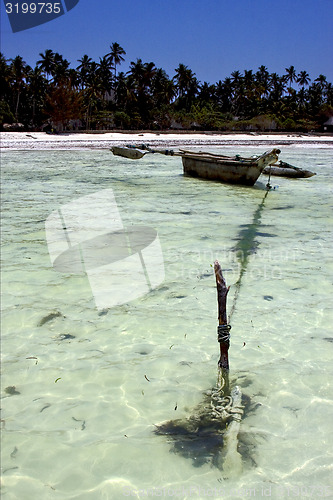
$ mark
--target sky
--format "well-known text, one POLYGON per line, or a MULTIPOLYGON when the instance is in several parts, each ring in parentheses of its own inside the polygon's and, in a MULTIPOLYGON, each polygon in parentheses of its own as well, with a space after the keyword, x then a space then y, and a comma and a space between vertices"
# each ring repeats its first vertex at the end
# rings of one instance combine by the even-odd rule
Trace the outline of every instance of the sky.
POLYGON ((192 70, 200 82, 215 83, 231 75, 232 71, 257 70, 260 65, 265 65, 270 73, 286 74, 284 69, 293 65, 297 73, 304 70, 308 72, 312 81, 323 73, 329 82, 333 82, 333 0, 96 0, 79 0, 76 6, 58 18, 36 27, 13 33, 4 6, 9 0, 1 0, 1 52, 9 59, 19 55, 33 68, 40 58, 39 54, 47 49, 58 52, 71 63, 71 67, 78 67, 78 61, 85 54, 97 61, 110 51, 110 45, 117 41, 126 52, 125 60, 117 71, 127 71, 131 62, 141 58, 143 62, 154 62, 157 67, 162 67, 171 78, 180 63, 184 64, 192 70))

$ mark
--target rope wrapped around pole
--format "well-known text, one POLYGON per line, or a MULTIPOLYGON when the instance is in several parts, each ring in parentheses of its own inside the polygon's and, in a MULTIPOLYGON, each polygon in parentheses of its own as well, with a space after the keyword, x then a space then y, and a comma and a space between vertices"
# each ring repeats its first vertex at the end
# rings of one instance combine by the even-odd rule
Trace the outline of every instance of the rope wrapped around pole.
POLYGON ((221 267, 217 259, 214 263, 214 268, 216 280, 218 301, 218 320, 219 324, 218 329, 218 340, 220 344, 220 358, 218 363, 220 367, 224 370, 229 370, 228 350, 230 343, 230 332, 231 326, 227 324, 227 318, 226 305, 227 295, 229 291, 230 287, 227 287, 226 282, 223 276, 221 267))

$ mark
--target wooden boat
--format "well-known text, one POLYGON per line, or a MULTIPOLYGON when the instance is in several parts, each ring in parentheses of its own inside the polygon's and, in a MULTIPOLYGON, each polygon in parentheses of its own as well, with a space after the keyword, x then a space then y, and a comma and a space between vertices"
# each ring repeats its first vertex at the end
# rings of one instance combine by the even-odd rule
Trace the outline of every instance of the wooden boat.
POLYGON ((200 152, 198 153, 189 151, 181 150, 184 174, 189 176, 229 183, 253 186, 265 167, 277 161, 280 150, 274 148, 271 152, 267 152, 260 156, 245 158, 238 155, 231 157, 215 154, 200 152))
POLYGON ((156 153, 173 156, 180 156, 182 159, 184 174, 194 177, 234 184, 239 184, 253 186, 266 166, 277 162, 280 149, 274 149, 261 155, 248 158, 242 157, 238 155, 232 157, 206 152, 197 152, 180 149, 179 151, 165 150, 154 150, 144 145, 137 147, 129 146, 124 147, 114 146, 111 150, 114 155, 120 156, 131 159, 139 159, 150 153, 156 153))
POLYGON ((308 178, 317 174, 314 172, 297 167, 282 161, 279 161, 278 164, 271 165, 264 168, 262 173, 266 175, 279 176, 283 177, 296 178, 308 178))

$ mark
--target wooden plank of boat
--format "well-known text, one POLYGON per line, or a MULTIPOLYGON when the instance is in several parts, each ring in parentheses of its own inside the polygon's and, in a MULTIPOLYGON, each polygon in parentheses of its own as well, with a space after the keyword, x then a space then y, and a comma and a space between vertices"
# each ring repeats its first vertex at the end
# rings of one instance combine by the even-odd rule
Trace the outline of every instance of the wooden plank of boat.
POLYGON ((256 181, 266 166, 276 162, 278 159, 279 149, 273 149, 272 151, 256 157, 248 158, 243 158, 238 156, 234 157, 227 157, 220 155, 190 152, 181 150, 184 174, 189 176, 229 183, 253 186, 256 181))
POLYGON ((279 176, 283 177, 296 178, 308 178, 317 174, 314 172, 297 167, 285 162, 281 161, 279 162, 280 163, 265 167, 262 173, 266 175, 279 176))

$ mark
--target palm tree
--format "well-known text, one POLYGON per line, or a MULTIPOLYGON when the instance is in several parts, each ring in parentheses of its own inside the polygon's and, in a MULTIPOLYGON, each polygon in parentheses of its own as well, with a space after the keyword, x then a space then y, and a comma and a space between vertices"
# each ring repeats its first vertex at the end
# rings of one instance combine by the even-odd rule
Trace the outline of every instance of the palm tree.
POLYGON ((188 89, 189 87, 190 82, 193 76, 192 71, 185 65, 181 63, 180 62, 179 66, 175 70, 175 75, 173 79, 176 83, 176 88, 178 91, 178 95, 179 97, 183 97, 188 89))
POLYGON ((309 74, 305 71, 302 71, 298 74, 296 82, 302 87, 309 85, 309 82, 312 80, 309 78, 309 74))
POLYGON ((333 87, 331 83, 327 83, 325 91, 326 101, 326 103, 330 106, 332 106, 333 104, 333 87))
POLYGON ((232 93, 232 87, 231 78, 227 77, 222 83, 221 79, 216 85, 216 89, 215 94, 216 96, 218 109, 220 112, 227 113, 231 111, 232 93))
POLYGON ((41 121, 41 116, 45 98, 46 88, 46 81, 42 74, 42 69, 37 66, 34 69, 30 68, 27 72, 28 96, 29 98, 31 95, 32 105, 31 115, 32 125, 34 126, 36 122, 41 121))
POLYGON ((101 57, 97 66, 97 75, 100 81, 101 86, 104 88, 105 95, 110 93, 110 91, 112 83, 112 76, 111 71, 112 67, 110 61, 110 59, 105 56, 102 59, 101 57))
POLYGON ((248 92, 252 93, 254 86, 255 78, 252 70, 245 70, 244 73, 244 78, 243 76, 245 90, 248 92))
POLYGON ((286 78, 288 82, 289 80, 289 87, 291 87, 292 83, 297 80, 297 75, 294 67, 293 65, 288 68, 285 68, 286 74, 286 78))
POLYGON ((199 95, 198 97, 202 105, 204 105, 214 101, 215 97, 216 88, 215 85, 211 85, 207 82, 203 82, 203 83, 204 84, 200 85, 200 90, 199 95))
POLYGON ((110 47, 111 51, 105 57, 109 58, 110 62, 110 64, 113 64, 114 68, 114 77, 116 78, 117 74, 116 69, 118 64, 119 66, 123 60, 124 61, 123 55, 127 55, 124 49, 116 42, 114 42, 110 47))
POLYGON ((159 106, 170 104, 171 100, 175 97, 175 87, 173 81, 169 79, 169 78, 165 71, 161 68, 156 68, 155 74, 153 78, 151 87, 154 103, 156 107, 161 107, 159 106))
POLYGON ((2 100, 6 100, 8 102, 11 92, 11 83, 10 85, 11 77, 11 71, 10 66, 11 65, 7 64, 7 61, 5 57, 1 52, 0 55, 0 93, 2 100))
POLYGON ((181 107, 185 107, 185 111, 189 111, 192 103, 194 99, 197 94, 199 86, 199 82, 196 77, 192 70, 185 65, 181 63, 175 70, 176 73, 173 79, 176 85, 176 89, 178 92, 178 103, 181 107), (184 103, 184 106, 181 104, 184 103))
POLYGON ((306 105, 307 101, 308 93, 304 88, 304 86, 302 86, 302 87, 297 94, 297 97, 298 109, 301 115, 302 116, 303 116, 306 110, 306 105))
POLYGON ((105 89, 102 84, 98 74, 98 67, 96 62, 92 62, 90 66, 90 70, 87 79, 87 83, 85 88, 83 92, 83 104, 85 108, 86 114, 86 128, 89 129, 90 127, 92 114, 99 106, 102 100, 105 93, 105 89))
POLYGON ((262 95, 263 96, 267 96, 268 95, 269 87, 269 77, 270 77, 269 73, 267 69, 264 65, 261 65, 255 75, 255 84, 256 90, 257 95, 259 95, 261 100, 262 95))
POLYGON ((40 67, 45 73, 47 77, 47 78, 51 75, 54 68, 54 53, 51 49, 47 49, 44 54, 40 53, 41 58, 37 63, 40 67))
POLYGON ((319 83, 320 86, 323 91, 327 84, 327 77, 322 74, 320 74, 314 81, 319 83))
POLYGON ((269 79, 269 90, 270 90, 268 98, 268 108, 270 112, 277 113, 280 108, 280 104, 286 87, 285 78, 280 76, 276 73, 271 73, 269 79))
POLYGON ((81 64, 78 65, 76 69, 79 73, 80 81, 82 89, 84 88, 86 84, 86 80, 89 73, 92 62, 93 62, 91 58, 86 54, 79 60, 77 61, 81 64))
POLYGON ((231 73, 231 80, 234 87, 235 88, 237 88, 242 80, 242 73, 241 75, 240 71, 236 70, 231 73))
POLYGON ((62 55, 58 53, 54 53, 53 63, 54 61, 53 67, 51 71, 51 73, 53 77, 53 83, 56 84, 66 81, 69 79, 69 70, 70 62, 65 59, 64 59, 62 55))
POLYGON ((21 93, 23 88, 25 84, 26 72, 26 63, 21 56, 16 56, 12 61, 10 66, 12 78, 12 82, 14 89, 16 92, 15 115, 16 122, 18 120, 18 111, 21 93))
POLYGON ((144 65, 143 86, 145 91, 151 94, 152 88, 153 80, 155 77, 157 69, 154 63, 152 62, 148 62, 150 63, 145 63, 144 65))
POLYGON ((144 63, 138 58, 136 62, 131 61, 127 81, 128 90, 127 97, 127 110, 134 115, 136 114, 142 124, 149 125, 151 116, 151 111, 154 105, 153 94, 154 79, 157 71, 156 65, 152 62, 144 63))
POLYGON ((115 98, 117 106, 118 107, 123 109, 124 111, 126 108, 127 101, 128 91, 129 93, 128 86, 128 79, 125 74, 124 72, 119 72, 117 78, 116 77, 115 92, 115 98))
POLYGON ((318 113, 320 108, 323 103, 324 98, 323 95, 323 89, 322 84, 318 82, 316 84, 316 79, 315 82, 309 87, 308 92, 308 98, 309 108, 310 114, 315 115, 318 113))
POLYGON ((131 61, 128 73, 127 73, 132 81, 136 83, 138 86, 142 83, 144 72, 144 64, 141 58, 139 58, 135 61, 137 62, 131 61))

